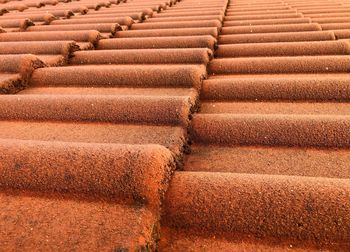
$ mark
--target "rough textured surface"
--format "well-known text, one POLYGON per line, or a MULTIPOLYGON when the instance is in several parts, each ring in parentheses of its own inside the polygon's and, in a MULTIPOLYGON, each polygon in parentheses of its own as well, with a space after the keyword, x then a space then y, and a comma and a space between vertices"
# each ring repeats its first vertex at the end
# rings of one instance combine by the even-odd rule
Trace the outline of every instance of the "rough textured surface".
POLYGON ((207 49, 188 48, 180 49, 139 49, 127 50, 129 49, 121 50, 109 50, 89 51, 79 52, 75 53, 74 57, 71 61, 72 64, 170 64, 168 63, 182 64, 186 63, 191 64, 202 64, 206 65, 212 57, 212 52, 207 49))
POLYGON ((191 155, 187 156, 185 166, 185 171, 222 172, 258 174, 292 175, 299 176, 322 177, 341 178, 348 179, 350 176, 348 165, 350 161, 350 153, 347 148, 341 149, 331 149, 303 148, 293 147, 293 148, 274 146, 269 147, 263 146, 236 146, 232 147, 212 145, 203 146, 199 145, 191 147, 191 155))
POLYGON ((228 232, 235 232, 249 234, 255 237, 277 236, 281 239, 287 237, 297 242, 301 240, 312 240, 316 244, 322 244, 334 245, 338 242, 349 245, 349 238, 350 222, 348 197, 350 192, 349 181, 337 179, 319 179, 303 177, 235 174, 219 173, 177 172, 171 183, 178 185, 170 187, 167 195, 171 195, 171 199, 167 198, 164 220, 169 227, 192 229, 199 233, 205 233, 210 232, 217 235, 228 232), (293 206, 293 212, 288 211, 293 206))
POLYGON ((114 34, 118 31, 122 30, 122 28, 119 24, 115 23, 99 23, 97 24, 81 24, 77 25, 73 24, 61 25, 38 26, 33 26, 27 29, 29 32, 32 31, 38 32, 39 31, 68 31, 90 30, 96 30, 103 33, 109 33, 114 34))
POLYGON ((283 32, 287 32, 308 31, 318 31, 322 30, 321 26, 318 24, 285 24, 287 25, 281 24, 277 24, 279 25, 266 25, 258 26, 260 25, 255 26, 251 25, 252 26, 245 26, 225 27, 221 30, 223 35, 230 34, 235 34, 256 33, 262 33, 283 32))
POLYGON ((215 53, 219 57, 237 57, 272 56, 287 56, 310 55, 337 55, 350 54, 350 46, 349 42, 345 41, 323 41, 321 42, 302 42, 270 43, 248 44, 226 45, 220 45, 215 53))
POLYGON ((198 108, 198 100, 201 84, 206 75, 206 65, 213 56, 218 28, 222 26, 223 15, 208 15, 197 21, 190 16, 175 24, 170 20, 146 23, 153 13, 166 11, 178 1, 104 1, 96 4, 88 0, 63 3, 41 3, 39 10, 31 4, 20 6, 24 13, 11 12, 4 18, 0 16, 0 22, 4 27, 0 40, 1 59, 0 76, 2 93, 19 92, 15 95, 3 96, 0 100, 1 155, 0 178, 2 212, 0 216, 2 249, 9 251, 21 249, 28 250, 52 250, 69 251, 73 250, 110 251, 156 251, 160 236, 160 216, 163 197, 174 169, 182 167, 184 153, 188 151, 188 124, 194 111, 198 108), (119 40, 117 34, 135 30, 140 26, 147 27, 146 35, 155 34, 156 38, 139 36, 119 40), (179 32, 173 28, 185 26, 190 28, 179 32), (129 50, 120 50, 120 41, 129 50))
POLYGON ((61 32, 51 31, 49 32, 41 32, 21 33, 17 32, 0 34, 0 41, 4 42, 25 41, 52 41, 73 40, 79 42, 90 42, 94 44, 96 43, 100 35, 97 31, 66 31, 63 33, 61 32))
POLYGON ((345 101, 350 98, 349 76, 347 73, 341 74, 296 74, 292 75, 288 74, 264 75, 228 75, 223 78, 219 76, 212 77, 203 82, 201 94, 202 98, 206 100, 302 100, 314 100, 325 101, 330 100, 345 101))
MULTIPOLYGON (((271 251, 282 252, 286 251, 309 252, 320 251, 319 249, 315 248, 306 247, 299 243, 288 241, 290 242, 283 242, 271 239, 260 239, 249 237, 241 238, 227 239, 213 235, 209 236, 202 236, 189 232, 183 231, 185 230, 178 231, 168 228, 162 228, 162 237, 160 245, 160 251, 170 251, 174 252, 179 251, 215 251, 219 250, 225 252, 239 252, 243 251, 247 252, 266 251, 271 251)), ((322 251, 331 251, 331 249, 324 249, 323 247, 322 251)))
POLYGON ((196 115, 193 120, 193 133, 195 140, 204 143, 213 143, 233 145, 237 144, 258 145, 256 144, 269 145, 306 146, 333 147, 349 147, 350 127, 350 117, 347 115, 300 115, 290 114, 286 115, 272 114, 223 114, 206 114, 196 115))
POLYGON ((344 72, 350 72, 350 58, 347 56, 304 56, 302 57, 281 57, 273 58, 265 57, 257 58, 253 57, 247 58, 225 59, 215 59, 209 63, 209 69, 211 73, 220 74, 249 74, 272 73, 321 73, 344 72))
POLYGON ((134 144, 158 144, 167 147, 177 158, 181 157, 183 149, 186 144, 186 132, 180 126, 167 126, 141 125, 102 123, 46 122, 1 121, 0 127, 1 129, 1 138, 5 139, 9 138, 13 139, 28 140, 51 141, 68 142, 103 143, 134 144))
POLYGON ((0 43, 0 50, 1 54, 28 54, 28 53, 41 55, 42 54, 61 54, 65 56, 65 57, 69 57, 74 51, 78 49, 74 41, 70 41, 72 42, 66 41, 62 42, 58 41, 46 41, 44 42, 4 42, 0 43))
POLYGON ((128 249, 132 251, 155 247, 152 236, 157 228, 156 219, 152 212, 146 209, 131 206, 121 205, 106 201, 95 201, 70 198, 66 198, 61 195, 56 196, 52 194, 40 195, 31 193, 7 192, 0 193, 0 200, 2 208, 0 219, 3 227, 0 232, 0 240, 2 245, 2 249, 9 251, 22 250, 24 247, 27 250, 35 250, 39 248, 43 250, 58 250, 62 251, 81 250, 118 250, 128 249))
POLYGON ((50 191, 82 193, 110 198, 117 202, 133 204, 146 204, 153 207, 159 206, 161 195, 166 187, 163 183, 168 180, 173 169, 171 155, 165 148, 156 146, 138 146, 72 143, 53 143, 19 140, 11 141, 0 141, 1 157, 1 178, 0 183, 2 187, 21 189, 37 190, 45 192, 50 191))
POLYGON ((208 48, 214 51, 216 44, 216 39, 211 36, 204 35, 202 36, 180 36, 175 39, 171 37, 152 37, 146 38, 148 37, 142 38, 124 38, 105 40, 100 40, 98 48, 101 49, 138 49, 145 48, 143 49, 160 48, 208 48))
POLYGON ((5 55, 0 55, 0 93, 13 93, 17 92, 23 88, 27 84, 28 80, 32 73, 36 68, 44 66, 44 63, 39 59, 33 55, 29 54, 25 54, 15 55, 7 54, 5 55))
POLYGON ((65 86, 69 85, 84 86, 96 86, 115 87, 120 86, 157 87, 198 87, 206 74, 205 68, 203 66, 185 65, 135 65, 131 67, 131 65, 91 65, 87 66, 80 66, 58 67, 47 69, 39 69, 35 71, 30 81, 30 85, 35 86, 65 86))
POLYGON ((185 156, 183 170, 175 173, 166 196, 164 212, 162 218, 162 238, 160 248, 165 251, 347 251, 350 247, 349 238, 349 159, 348 123, 349 79, 349 20, 348 3, 332 1, 321 1, 303 2, 295 0, 273 1, 242 1, 229 1, 214 60, 208 63, 209 76, 202 84, 199 113, 193 116, 190 134, 192 142, 190 153, 185 156))
POLYGON ((138 30, 134 30, 118 32, 115 36, 119 38, 134 37, 158 37, 179 36, 200 35, 210 35, 214 37, 217 37, 218 33, 218 28, 214 27, 211 27, 207 28, 194 28, 172 29, 160 29, 138 30))
POLYGON ((333 32, 321 31, 314 31, 310 32, 292 32, 270 33, 250 34, 228 35, 223 35, 219 37, 219 42, 223 44, 248 43, 252 43, 275 42, 280 42, 303 41, 316 41, 331 40, 335 40, 335 36, 333 32))
POLYGON ((90 0, 0 0, 0 92, 7 95, 0 96, 0 217, 0 250, 15 251, 197 251, 350 251, 349 153, 350 137, 349 76, 350 2, 346 0, 280 0, 103 0, 98 2, 90 0))

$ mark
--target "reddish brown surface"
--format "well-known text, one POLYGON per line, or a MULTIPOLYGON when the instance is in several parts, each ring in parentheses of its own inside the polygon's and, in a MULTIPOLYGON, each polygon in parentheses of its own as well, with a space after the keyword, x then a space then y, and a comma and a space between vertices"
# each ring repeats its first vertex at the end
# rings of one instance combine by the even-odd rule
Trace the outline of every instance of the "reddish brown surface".
POLYGON ((198 65, 113 65, 107 64, 105 65, 87 65, 63 67, 59 67, 47 69, 38 69, 33 75, 30 82, 30 86, 94 86, 115 87, 119 86, 146 87, 199 87, 201 81, 206 75, 205 67, 198 65))
POLYGON ((160 29, 138 30, 134 30, 118 32, 115 36, 119 38, 132 37, 158 37, 179 36, 203 35, 210 35, 214 37, 217 37, 218 33, 218 28, 216 27, 211 27, 207 28, 205 27, 202 27, 198 28, 194 28, 172 29, 160 29))
POLYGON ((182 64, 186 63, 191 64, 202 64, 206 65, 213 56, 211 50, 205 48, 201 49, 195 48, 185 48, 183 49, 177 48, 175 49, 154 49, 112 50, 84 51, 75 53, 71 61, 72 64, 182 64))
POLYGON ((28 140, 49 141, 70 142, 95 143, 128 144, 157 144, 165 146, 173 153, 175 157, 181 159, 183 148, 186 148, 186 133, 182 127, 175 126, 134 125, 126 125, 107 123, 96 123, 40 122, 6 121, 2 121, 0 126, 1 130, 1 138, 5 139, 9 138, 13 139, 28 140))
POLYGON ((15 93, 0 97, 0 236, 1 250, 106 251, 261 251, 350 251, 350 190, 349 179, 350 99, 349 71, 350 1, 250 0, 227 1, 223 0, 105 0, 98 2, 90 0, 71 1, 57 0, 0 0, 0 93, 15 93))
POLYGON ((344 55, 350 54, 350 43, 347 41, 324 41, 318 42, 300 42, 270 43, 248 44, 238 44, 220 45, 216 53, 216 57, 243 57, 266 56, 295 56, 304 55, 302 56, 311 55, 344 55))
POLYGON ((21 96, 13 95, 14 96, 4 97, 0 102, 0 119, 39 120, 85 121, 96 121, 120 123, 146 123, 168 125, 187 125, 188 121, 188 116, 191 109, 191 105, 190 100, 186 97, 166 97, 128 96, 94 95, 82 96, 62 95, 58 96, 48 95, 25 95, 21 96), (36 109, 36 113, 30 113, 34 105, 36 109))
POLYGON ((226 21, 225 24, 228 25, 234 26, 249 25, 263 25, 282 24, 291 24, 306 23, 310 23, 312 19, 308 18, 296 18, 298 19, 290 18, 284 18, 282 19, 273 19, 253 20, 248 20, 230 21, 226 21))
POLYGON ((67 31, 92 30, 96 30, 102 33, 110 33, 113 35, 118 31, 122 30, 122 28, 119 24, 113 23, 103 23, 101 24, 81 24, 77 25, 73 24, 69 25, 69 24, 65 25, 39 26, 33 26, 27 29, 27 31, 31 32, 32 31, 40 31, 44 32, 49 31, 67 31))
POLYGON ((149 23, 141 23, 133 25, 133 29, 135 30, 154 29, 159 29, 176 28, 197 27, 216 27, 220 28, 222 23, 218 20, 208 21, 200 20, 202 21, 183 21, 163 22, 157 23, 153 22, 149 23))
POLYGON ((318 31, 322 30, 320 26, 320 25, 312 23, 313 24, 284 24, 268 25, 264 25, 258 26, 260 25, 252 26, 254 25, 246 26, 223 27, 222 32, 223 35, 230 34, 235 34, 256 33, 263 33, 284 32, 289 32, 310 31, 318 31))
POLYGON ((20 33, 15 32, 11 33, 5 33, 1 34, 0 39, 1 42, 27 41, 63 41, 70 40, 78 42, 89 42, 95 45, 100 37, 100 34, 96 31, 68 31, 63 33, 59 32, 51 31, 53 32, 42 32, 20 33))
POLYGON ((164 221, 169 227, 192 229, 200 233, 210 232, 214 235, 219 235, 223 233, 248 233, 256 237, 264 237, 275 236, 282 240, 287 237, 295 241, 306 240, 312 240, 317 244, 331 244, 335 242, 345 243, 349 246, 349 234, 350 228, 349 203, 348 198, 350 187, 349 180, 321 178, 322 179, 303 177, 268 175, 254 175, 227 173, 177 172, 171 182, 178 186, 169 188, 168 194, 171 198, 167 197, 164 221), (292 213, 288 210, 293 207, 292 213))
POLYGON ((185 171, 194 171, 242 173, 255 174, 267 174, 286 175, 303 176, 320 177, 341 178, 348 179, 350 176, 348 165, 350 161, 350 151, 346 148, 340 149, 312 148, 308 148, 276 146, 269 147, 265 146, 237 146, 233 147, 212 145, 203 146, 202 144, 191 148, 191 155, 187 156, 185 164, 185 171))
POLYGON ((165 208, 162 219, 163 231, 160 246, 162 250, 175 251, 308 251, 326 249, 337 251, 349 251, 349 225, 348 174, 349 158, 348 112, 349 86, 348 75, 349 45, 347 40, 336 40, 349 38, 349 17, 341 3, 320 2, 308 3, 290 0, 281 2, 251 1, 232 1, 227 10, 215 55, 218 59, 208 62, 209 78, 203 82, 200 97, 201 105, 199 113, 194 115, 191 126, 192 145, 190 154, 185 157, 184 171, 175 173, 165 201, 165 208), (322 13, 328 14, 323 19, 322 13))
POLYGON ((348 100, 350 96, 349 75, 346 73, 338 74, 297 74, 293 75, 289 74, 263 75, 231 75, 223 77, 216 76, 204 81, 202 87, 201 95, 204 100, 302 100, 306 101, 315 100, 323 101, 330 100, 348 100))
POLYGON ((112 250, 121 251, 128 249, 132 251, 144 250, 148 249, 152 251, 155 246, 154 240, 157 236, 157 218, 147 209, 131 206, 116 204, 113 202, 103 201, 83 200, 79 198, 66 198, 61 195, 47 194, 43 195, 31 193, 8 192, 2 192, 0 198, 2 209, 0 216, 2 227, 0 231, 0 240, 2 245, 2 249, 9 251, 22 250, 35 250, 39 249, 46 250, 58 250, 62 251, 81 250, 93 250, 108 251, 112 250))
MULTIPOLYGON (((197 31, 191 28, 181 45, 176 41, 170 46, 174 39, 165 37, 165 49, 159 50, 153 45, 151 51, 110 51, 71 53, 78 48, 73 41, 82 49, 92 49, 100 38, 113 36, 116 31, 108 22, 114 22, 115 27, 122 25, 124 30, 133 23, 152 15, 152 9, 165 9, 171 2, 158 4, 140 1, 138 5, 131 2, 129 7, 119 9, 118 5, 87 18, 82 16, 68 20, 58 20, 45 27, 39 24, 41 14, 29 13, 36 25, 25 33, 9 32, 0 37, 2 54, 20 54, 1 56, 1 84, 9 90, 9 85, 28 85, 31 87, 16 95, 3 97, 0 101, 3 105, 1 127, 2 158, 0 177, 3 196, 0 200, 3 209, 1 217, 1 243, 4 250, 24 249, 57 250, 69 251, 74 250, 124 251, 155 250, 159 236, 159 221, 161 200, 175 166, 181 167, 183 154, 187 147, 187 125, 191 114, 197 107, 198 90, 206 73, 205 66, 212 57, 216 39, 210 36, 191 37, 197 31), (56 65, 62 56, 77 66, 46 68, 33 74, 31 80, 27 81, 34 68, 43 66, 38 58, 51 65, 56 65), (33 30, 56 30, 51 32, 37 32, 33 30), (34 53, 37 57, 23 54, 34 53), (18 190, 26 192, 18 195, 18 190), (16 208, 16 214, 11 213, 16 208)), ((58 16, 67 15, 64 10, 46 8, 58 16)), ((85 8, 75 8, 74 3, 66 5, 75 13, 85 8)), ((96 8, 96 4, 86 4, 86 9, 96 8)), ((215 29, 204 25, 205 31, 215 29)), ((211 24, 220 22, 215 18, 211 24)), ((19 20, 12 16, 9 20, 19 20)), ((140 45, 132 49, 141 49, 140 45)), ((67 64, 66 60, 59 64, 67 64)))
POLYGON ((155 37, 133 38, 123 38, 104 40, 99 41, 98 49, 141 49, 164 48, 208 48, 214 51, 216 44, 216 40, 214 37, 207 35, 203 35, 201 36, 179 36, 175 39, 172 37, 155 37))
MULTIPOLYGON (((283 252, 287 251, 310 252, 320 251, 320 249, 307 247, 297 242, 287 241, 282 242, 277 240, 269 239, 260 239, 249 237, 244 238, 238 237, 233 238, 227 239, 223 237, 213 235, 205 236, 196 234, 192 232, 187 232, 184 230, 178 231, 168 228, 162 228, 162 237, 159 249, 161 251, 169 251, 173 252, 182 251, 189 251, 193 252, 198 251, 212 251, 235 252, 247 252, 266 251, 283 252)), ((322 251, 328 252, 333 250, 323 248, 322 251)))
POLYGON ((116 24, 131 26, 134 22, 132 18, 128 17, 124 17, 120 18, 90 18, 78 19, 60 20, 54 21, 50 24, 53 25, 57 25, 80 24, 99 23, 118 23, 116 24))
POLYGON ((336 56, 314 56, 292 57, 280 57, 276 58, 268 57, 259 57, 219 59, 215 59, 209 63, 209 72, 217 74, 244 74, 277 73, 321 73, 344 72, 350 72, 350 58, 347 56, 336 56))
POLYGON ((273 42, 285 42, 308 41, 314 41, 331 40, 335 40, 336 36, 334 32, 330 31, 315 31, 311 32, 302 32, 298 33, 294 32, 269 33, 247 34, 220 35, 219 39, 219 43, 224 44, 256 43, 273 42))
POLYGON ((26 54, 28 53, 40 55, 44 54, 51 55, 57 54, 61 54, 66 57, 70 57, 73 52, 78 49, 76 44, 72 41, 55 41, 33 42, 4 42, 0 43, 0 49, 1 54, 26 54))
POLYGON ((163 147, 152 145, 139 146, 74 143, 55 143, 36 141, 10 141, 0 141, 1 159, 5 161, 1 162, 1 186, 19 189, 46 191, 71 192, 88 194, 110 198, 119 203, 140 204, 146 204, 152 207, 159 206, 161 197, 166 187, 166 183, 174 167, 170 152, 163 147))

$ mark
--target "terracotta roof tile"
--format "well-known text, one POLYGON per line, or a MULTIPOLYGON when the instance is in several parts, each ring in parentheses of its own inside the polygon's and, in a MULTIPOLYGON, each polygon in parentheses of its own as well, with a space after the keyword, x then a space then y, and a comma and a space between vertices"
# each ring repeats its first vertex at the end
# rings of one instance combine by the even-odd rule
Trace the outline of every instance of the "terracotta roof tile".
POLYGON ((323 55, 346 55, 350 54, 350 43, 346 41, 336 40, 338 41, 326 41, 304 42, 295 42, 273 43, 243 44, 228 44, 220 45, 215 53, 219 57, 251 57, 260 56, 264 57, 269 56, 292 56, 323 55))
POLYGON ((15 31, 24 30, 31 26, 35 24, 29 19, 24 18, 22 19, 1 19, 0 22, 0 26, 6 30, 9 31, 15 31))
POLYGON ((78 86, 111 87, 125 86, 140 87, 199 87, 200 84, 206 73, 205 67, 198 65, 113 65, 107 64, 109 65, 87 65, 59 67, 44 69, 39 69, 33 73, 30 83, 31 86, 78 86))
POLYGON ((271 25, 276 24, 274 25, 285 24, 296 24, 303 23, 308 24, 306 23, 311 23, 311 18, 283 18, 281 19, 273 19, 253 20, 248 20, 230 21, 226 21, 225 24, 226 27, 237 26, 242 26, 261 25, 271 25))
POLYGON ((347 193, 349 189, 349 184, 347 180, 337 179, 294 176, 268 175, 263 175, 235 173, 205 172, 185 172, 176 172, 172 181, 176 186, 170 187, 169 192, 171 199, 167 198, 166 203, 165 218, 171 227, 190 229, 199 234, 215 233, 219 236, 224 236, 227 232, 232 233, 239 231, 250 234, 254 237, 264 237, 269 236, 288 237, 302 240, 317 239, 320 245, 335 240, 348 242, 348 228, 333 219, 344 220, 349 218, 347 193), (289 211, 293 206, 293 212, 289 211), (320 219, 320 215, 326 217, 320 219), (293 203, 292 207, 289 203, 293 203))
POLYGON ((39 245, 44 250, 89 250, 93 249, 104 250, 108 250, 113 249, 121 251, 127 248, 131 250, 146 249, 153 251, 156 246, 154 240, 158 239, 157 233, 159 229, 159 225, 155 225, 157 218, 150 210, 133 206, 122 205, 111 202, 101 201, 93 201, 81 200, 73 198, 64 198, 61 196, 50 195, 50 198, 37 194, 16 193, 2 193, 0 199, 4 203, 2 218, 4 227, 1 231, 1 241, 5 250, 20 249, 24 247, 29 250, 33 250, 38 249, 39 245), (84 230, 80 230, 83 225, 84 230), (69 235, 66 234, 69 229, 69 235))
POLYGON ((117 31, 121 31, 122 27, 117 23, 105 23, 97 24, 99 23, 94 23, 92 24, 84 24, 74 25, 76 24, 58 25, 38 26, 33 26, 27 29, 28 32, 35 31, 70 31, 89 30, 96 30, 102 33, 110 34, 114 35, 117 31))
POLYGON ((349 184, 350 92, 349 79, 350 53, 349 0, 337 0, 239 0, 235 1, 219 0, 79 0, 24 0, 20 1, 0 0, 0 116, 0 202, 2 209, 0 216, 0 242, 3 250, 171 251, 310 251, 327 250, 348 251, 350 247, 349 184))
POLYGON ((289 32, 273 33, 243 34, 223 35, 219 36, 219 44, 231 44, 252 43, 278 42, 286 42, 309 41, 336 40, 335 32, 331 31, 312 31, 310 32, 289 32))
POLYGON ((0 42, 7 42, 38 41, 63 41, 72 40, 78 42, 89 42, 95 45, 101 37, 98 31, 92 30, 87 31, 66 31, 62 33, 58 31, 46 32, 32 32, 28 33, 26 32, 22 32, 2 33, 0 37, 0 42))
POLYGON ((72 64, 142 64, 202 64, 207 65, 207 64, 213 56, 212 51, 206 48, 190 48, 192 49, 185 48, 181 49, 177 48, 175 49, 140 49, 110 50, 88 51, 84 51, 75 53, 71 61, 72 64))
POLYGON ((72 24, 77 25, 95 23, 99 24, 108 23, 114 23, 122 25, 131 26, 134 22, 132 18, 128 17, 122 17, 118 18, 114 17, 104 17, 98 16, 98 17, 86 15, 87 16, 80 16, 83 18, 74 18, 70 19, 58 20, 52 22, 51 25, 65 25, 72 24))
POLYGON ((302 100, 306 101, 311 100, 319 101, 326 100, 334 100, 345 101, 349 99, 350 95, 350 90, 347 84, 350 76, 346 73, 321 74, 292 74, 236 75, 226 75, 223 79, 218 76, 203 81, 201 94, 204 100, 302 100))
POLYGON ((1 54, 27 54, 29 53, 39 55, 56 55, 58 54, 62 56, 67 59, 71 56, 73 52, 79 48, 74 41, 43 41, 39 42, 33 41, 24 41, 22 42, 4 42, 0 43, 0 50, 1 54))
POLYGON ((172 36, 166 37, 149 37, 133 38, 135 37, 127 38, 122 38, 103 40, 99 41, 98 48, 103 50, 108 49, 142 49, 165 48, 208 48, 214 51, 217 42, 215 38, 209 35, 205 35, 199 36, 191 35, 193 36, 177 36, 175 40, 172 36))
POLYGON ((214 37, 217 37, 218 33, 218 28, 216 27, 201 27, 197 28, 184 28, 180 29, 176 28, 170 29, 155 29, 137 30, 133 30, 118 32, 115 36, 119 38, 134 37, 158 37, 181 36, 202 35, 210 35, 214 37))
POLYGON ((290 249, 309 251, 325 248, 344 250, 349 249, 348 226, 343 220, 348 219, 348 200, 339 195, 348 195, 348 134, 348 75, 347 62, 349 58, 348 42, 337 38, 348 38, 347 21, 342 18, 330 19, 319 17, 324 23, 318 23, 314 17, 310 18, 307 13, 332 13, 336 5, 327 1, 319 7, 318 2, 294 4, 292 0, 282 2, 272 1, 231 2, 226 13, 214 60, 208 63, 209 78, 203 81, 200 96, 201 105, 199 113, 193 115, 190 134, 194 143, 191 147, 192 153, 185 156, 184 171, 176 171, 165 199, 165 208, 162 216, 163 238, 159 244, 162 251, 179 251, 183 250, 198 251, 205 247, 209 251, 284 251, 290 249))
POLYGON ((33 55, 27 54, 20 55, 0 55, 0 71, 1 81, 0 83, 1 93, 12 93, 17 91, 23 87, 28 81, 28 79, 35 68, 44 66, 43 62, 33 55))

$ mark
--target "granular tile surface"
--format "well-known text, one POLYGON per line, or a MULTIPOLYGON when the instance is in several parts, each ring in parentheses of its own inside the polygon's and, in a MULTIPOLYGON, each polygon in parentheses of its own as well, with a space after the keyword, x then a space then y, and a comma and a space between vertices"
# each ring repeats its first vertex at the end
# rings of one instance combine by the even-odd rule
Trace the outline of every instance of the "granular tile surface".
POLYGON ((0 251, 291 251, 350 251, 350 107, 348 103, 350 96, 350 2, 346 0, 230 0, 24 0, 20 1, 0 0, 0 207, 0 251))

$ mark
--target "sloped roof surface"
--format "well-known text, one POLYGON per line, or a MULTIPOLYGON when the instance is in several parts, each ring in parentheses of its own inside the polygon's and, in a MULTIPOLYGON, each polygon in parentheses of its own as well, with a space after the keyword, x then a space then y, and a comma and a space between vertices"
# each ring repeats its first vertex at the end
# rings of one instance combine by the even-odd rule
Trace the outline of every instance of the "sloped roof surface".
POLYGON ((29 0, 16 1, 0 0, 0 206, 0 244, 3 251, 222 251, 310 251, 325 250, 348 251, 350 247, 350 120, 349 116, 350 78, 350 2, 346 0, 301 1, 297 0, 213 0, 109 0, 105 1, 29 0))

